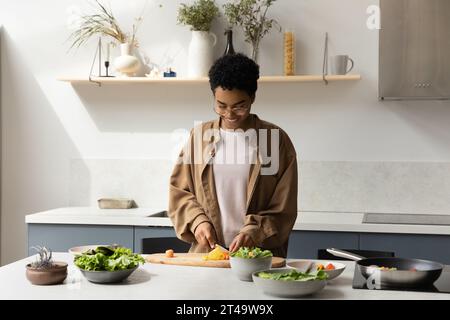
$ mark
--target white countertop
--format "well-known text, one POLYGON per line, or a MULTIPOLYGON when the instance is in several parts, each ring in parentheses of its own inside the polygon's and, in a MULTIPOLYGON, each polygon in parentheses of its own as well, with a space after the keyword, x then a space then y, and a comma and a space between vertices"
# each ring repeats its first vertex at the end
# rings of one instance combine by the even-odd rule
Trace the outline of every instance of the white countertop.
MULTIPOLYGON (((164 208, 146 208, 124 209, 100 209, 93 207, 67 207, 31 214, 26 216, 26 223, 51 224, 78 224, 101 225, 120 225, 173 227, 169 218, 159 217, 151 217, 150 215, 167 210, 164 208)), ((421 234, 450 235, 450 226, 426 225, 377 224, 370 224, 362 223, 364 215, 364 213, 326 212, 299 212, 297 220, 294 226, 293 230, 314 231, 359 232, 376 233, 396 233, 421 234)))
POLYGON ((33 214, 27 215, 25 221, 26 223, 51 224, 78 224, 101 225, 120 225, 143 226, 173 226, 169 218, 161 218, 149 217, 150 215, 164 211, 164 208, 144 208, 122 209, 100 209, 93 207, 65 207, 41 212, 33 214))
POLYGON ((364 213, 349 213, 341 212, 337 213, 333 212, 299 212, 298 217, 293 229, 295 230, 314 231, 325 231, 348 232, 379 233, 393 233, 416 234, 450 235, 450 226, 436 225, 423 225, 401 224, 377 224, 363 223, 364 213))
MULTIPOLYGON (((177 266, 154 264, 145 264, 138 269, 126 280, 122 283, 114 285, 104 285, 91 283, 86 280, 81 273, 72 263, 73 256, 68 253, 54 253, 54 261, 65 261, 69 263, 68 276, 63 284, 50 286, 36 286, 29 283, 25 276, 25 264, 35 260, 34 256, 13 263, 0 268, 0 299, 62 299, 109 299, 145 299, 196 300, 253 300, 276 299, 259 291, 253 282, 246 282, 238 280, 230 269, 177 266), (210 285, 214 283, 214 291, 210 285)), ((407 299, 450 299, 450 294, 378 290, 358 290, 351 287, 355 263, 344 261, 347 267, 343 274, 336 279, 330 281, 324 289, 308 299, 354 299, 358 300, 407 299)))

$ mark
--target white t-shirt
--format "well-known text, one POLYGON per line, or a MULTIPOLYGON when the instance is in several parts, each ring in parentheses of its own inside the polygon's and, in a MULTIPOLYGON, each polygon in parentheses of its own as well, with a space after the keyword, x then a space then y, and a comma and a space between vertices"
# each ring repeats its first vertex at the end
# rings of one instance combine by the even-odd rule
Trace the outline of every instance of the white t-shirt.
POLYGON ((246 214, 247 188, 249 178, 250 166, 254 161, 255 153, 255 140, 240 130, 236 131, 232 131, 220 129, 221 140, 217 143, 213 164, 213 169, 217 198, 221 214, 221 219, 225 244, 227 248, 243 226, 246 214))

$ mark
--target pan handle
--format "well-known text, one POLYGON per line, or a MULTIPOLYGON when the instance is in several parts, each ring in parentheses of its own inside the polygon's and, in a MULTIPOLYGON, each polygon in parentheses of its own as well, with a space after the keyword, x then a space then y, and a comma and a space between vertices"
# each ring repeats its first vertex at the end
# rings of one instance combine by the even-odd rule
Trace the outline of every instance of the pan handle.
POLYGON ((343 258, 352 259, 350 260, 358 261, 366 258, 364 257, 359 255, 346 251, 338 249, 332 248, 330 248, 325 250, 335 256, 343 258))

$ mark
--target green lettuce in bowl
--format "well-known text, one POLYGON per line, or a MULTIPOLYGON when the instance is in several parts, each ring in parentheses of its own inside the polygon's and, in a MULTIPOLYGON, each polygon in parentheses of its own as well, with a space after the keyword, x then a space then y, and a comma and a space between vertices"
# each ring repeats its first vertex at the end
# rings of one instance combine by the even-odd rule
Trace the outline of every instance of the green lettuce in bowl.
POLYGON ((144 264, 145 260, 141 255, 132 253, 132 249, 121 247, 116 248, 108 246, 100 246, 95 249, 90 250, 74 258, 74 264, 81 269, 89 271, 114 271, 130 269, 137 267, 140 263, 144 264))
POLYGON ((145 260, 141 255, 133 253, 131 249, 122 247, 104 246, 99 246, 74 257, 74 263, 88 280, 95 283, 111 283, 123 281, 135 271, 139 266, 139 264, 144 264, 145 260))
POLYGON ((280 297, 293 298, 316 294, 326 287, 328 276, 323 270, 312 272, 303 272, 293 269, 286 268, 284 269, 270 269, 257 271, 252 274, 252 278, 258 289, 268 295, 280 297))
POLYGON ((300 272, 296 270, 292 270, 287 272, 279 273, 261 272, 257 273, 257 276, 264 279, 268 279, 284 281, 305 281, 326 280, 329 276, 322 270, 309 273, 304 272, 300 272))
POLYGON ((241 247, 236 251, 230 254, 230 257, 249 259, 264 258, 271 257, 273 256, 272 252, 268 250, 262 250, 261 248, 255 247, 252 248, 248 247, 241 247))
POLYGON ((245 281, 252 281, 252 273, 256 271, 268 269, 272 266, 272 259, 273 255, 271 251, 267 250, 263 250, 256 247, 252 248, 246 247, 241 247, 240 249, 230 254, 230 264, 232 271, 240 280, 245 281))

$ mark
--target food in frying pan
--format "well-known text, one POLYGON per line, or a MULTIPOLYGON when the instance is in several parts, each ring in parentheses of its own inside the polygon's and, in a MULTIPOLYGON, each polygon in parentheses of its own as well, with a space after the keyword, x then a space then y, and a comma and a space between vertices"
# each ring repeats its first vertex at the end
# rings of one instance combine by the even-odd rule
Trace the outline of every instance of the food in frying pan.
POLYGON ((318 270, 316 271, 325 270, 334 270, 336 269, 334 265, 332 263, 328 263, 330 264, 327 264, 327 266, 325 266, 322 264, 318 264, 316 268, 318 270))
POLYGON ((397 271, 398 269, 394 267, 388 267, 373 265, 369 266, 371 268, 375 268, 380 270, 381 271, 397 271))
MULTIPOLYGON (((397 269, 399 268, 391 267, 387 267, 375 265, 372 265, 368 267, 371 268, 375 268, 380 270, 381 271, 402 271, 397 269)), ((404 270, 407 271, 419 271, 415 268, 410 268, 412 269, 404 270)))
POLYGON ((222 249, 220 246, 216 245, 215 249, 214 249, 210 252, 207 255, 203 256, 203 260, 207 261, 208 260, 229 260, 229 253, 222 249))

